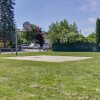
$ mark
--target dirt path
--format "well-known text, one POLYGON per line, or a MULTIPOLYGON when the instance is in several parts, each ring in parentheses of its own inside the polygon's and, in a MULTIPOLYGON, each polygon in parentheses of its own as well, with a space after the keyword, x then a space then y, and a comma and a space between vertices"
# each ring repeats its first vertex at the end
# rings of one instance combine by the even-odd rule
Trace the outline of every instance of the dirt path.
POLYGON ((82 57, 68 56, 49 56, 45 55, 42 55, 38 56, 31 56, 17 57, 5 57, 8 59, 23 60, 27 60, 36 61, 51 62, 59 62, 72 61, 83 60, 92 58, 94 57, 82 57))

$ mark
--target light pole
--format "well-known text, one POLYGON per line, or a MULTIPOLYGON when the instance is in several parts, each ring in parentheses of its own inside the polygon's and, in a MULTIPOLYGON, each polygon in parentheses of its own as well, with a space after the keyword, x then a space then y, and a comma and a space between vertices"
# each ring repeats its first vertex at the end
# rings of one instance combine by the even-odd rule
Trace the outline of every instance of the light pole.
POLYGON ((16 33, 16 57, 18 54, 18 39, 17 30, 16 33))

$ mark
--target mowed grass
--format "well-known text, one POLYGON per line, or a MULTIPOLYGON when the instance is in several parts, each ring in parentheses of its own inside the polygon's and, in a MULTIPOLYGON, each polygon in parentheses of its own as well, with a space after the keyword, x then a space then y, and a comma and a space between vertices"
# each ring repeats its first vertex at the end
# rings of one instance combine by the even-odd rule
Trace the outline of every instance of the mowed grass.
POLYGON ((0 100, 100 100, 100 54, 98 51, 97 53, 93 52, 83 52, 85 53, 79 52, 46 52, 44 53, 40 52, 38 53, 27 53, 19 54, 19 56, 23 56, 42 55, 52 55, 71 56, 85 56, 93 57, 95 58, 86 60, 78 61, 74 61, 59 63, 40 62, 30 61, 10 60, 4 59, 3 57, 15 56, 15 54, 11 55, 12 54, 0 55, 0 100))

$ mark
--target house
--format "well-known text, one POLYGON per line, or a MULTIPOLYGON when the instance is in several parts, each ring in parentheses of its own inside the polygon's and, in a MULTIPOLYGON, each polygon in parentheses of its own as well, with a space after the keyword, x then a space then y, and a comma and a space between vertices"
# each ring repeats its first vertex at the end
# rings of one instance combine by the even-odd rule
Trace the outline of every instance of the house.
MULTIPOLYGON (((0 48, 3 48, 4 46, 4 40, 2 39, 0 39, 0 48)), ((8 47, 9 46, 9 42, 7 40, 6 42, 6 46, 8 47)))

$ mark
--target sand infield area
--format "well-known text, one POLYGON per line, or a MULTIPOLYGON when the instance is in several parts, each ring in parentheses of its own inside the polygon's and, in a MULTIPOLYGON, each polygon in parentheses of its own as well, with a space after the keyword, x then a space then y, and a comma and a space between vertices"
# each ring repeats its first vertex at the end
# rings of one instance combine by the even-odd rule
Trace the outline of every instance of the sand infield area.
POLYGON ((28 60, 33 61, 37 61, 50 62, 59 62, 72 61, 76 61, 81 60, 90 59, 94 57, 82 57, 68 56, 49 56, 45 55, 41 55, 39 56, 30 56, 16 57, 5 57, 8 59, 23 60, 28 60))

